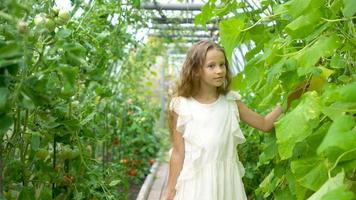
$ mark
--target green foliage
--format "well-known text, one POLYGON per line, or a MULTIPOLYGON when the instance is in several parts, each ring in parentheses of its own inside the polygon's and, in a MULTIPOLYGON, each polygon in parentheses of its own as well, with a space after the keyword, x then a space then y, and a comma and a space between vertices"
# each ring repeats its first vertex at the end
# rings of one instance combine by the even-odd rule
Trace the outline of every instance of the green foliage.
POLYGON ((298 0, 284 1, 268 0, 257 3, 249 1, 218 1, 210 0, 196 19, 196 23, 202 24, 212 19, 220 19, 220 43, 225 47, 229 60, 234 49, 244 44, 248 49, 245 55, 246 63, 245 69, 232 80, 232 87, 244 95, 244 102, 261 114, 267 113, 278 102, 284 103, 288 95, 297 87, 305 83, 310 84, 301 99, 293 102, 289 111, 284 114, 275 125, 275 131, 269 135, 260 135, 256 130, 243 126, 248 141, 239 148, 240 152, 240 157, 246 167, 246 174, 244 178, 245 185, 248 195, 254 199, 353 199, 355 191, 355 179, 356 145, 355 131, 356 97, 355 38, 356 33, 354 24, 355 4, 347 0, 322 1, 314 0, 298 0), (218 14, 214 11, 218 8, 228 11, 218 14), (334 183, 337 179, 338 184, 334 183))
POLYGON ((0 172, 2 193, 6 199, 127 199, 130 184, 140 181, 149 171, 151 159, 156 157, 160 144, 153 128, 158 114, 158 105, 152 103, 148 97, 150 93, 144 80, 149 74, 151 65, 154 64, 156 56, 161 55, 163 48, 161 42, 152 40, 147 45, 136 41, 134 35, 128 33, 128 29, 138 29, 144 25, 145 17, 138 9, 141 1, 90 1, 86 3, 82 1, 72 1, 73 10, 67 11, 56 8, 53 1, 29 1, 6 0, 1 2, 0 9, 0 156, 3 165, 0 172), (120 161, 127 159, 127 164, 120 161), (131 173, 134 169, 137 174, 131 173))

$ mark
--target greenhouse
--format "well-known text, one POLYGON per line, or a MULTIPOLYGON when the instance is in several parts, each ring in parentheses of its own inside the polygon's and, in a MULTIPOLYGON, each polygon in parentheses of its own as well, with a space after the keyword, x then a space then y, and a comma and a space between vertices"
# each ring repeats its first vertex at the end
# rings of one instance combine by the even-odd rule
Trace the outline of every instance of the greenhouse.
POLYGON ((355 200, 356 194, 356 3, 352 0, 105 0, 1 0, 0 7, 0 200, 102 200, 322 200, 355 200))

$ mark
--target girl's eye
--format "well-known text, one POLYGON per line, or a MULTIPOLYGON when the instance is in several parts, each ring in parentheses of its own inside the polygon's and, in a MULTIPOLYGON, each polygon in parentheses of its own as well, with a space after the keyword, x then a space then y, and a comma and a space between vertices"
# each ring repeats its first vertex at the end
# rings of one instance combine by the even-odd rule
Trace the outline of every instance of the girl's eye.
POLYGON ((211 64, 207 66, 209 67, 207 68, 213 68, 215 66, 211 64))

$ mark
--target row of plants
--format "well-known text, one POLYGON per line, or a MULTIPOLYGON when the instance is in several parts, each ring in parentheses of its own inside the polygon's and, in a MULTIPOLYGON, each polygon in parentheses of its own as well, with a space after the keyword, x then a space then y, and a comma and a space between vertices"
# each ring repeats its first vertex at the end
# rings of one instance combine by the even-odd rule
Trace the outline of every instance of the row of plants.
POLYGON ((355 52, 356 42, 355 18, 356 6, 352 0, 264 0, 257 3, 253 1, 223 1, 209 0, 203 7, 201 12, 195 19, 196 24, 204 25, 213 18, 219 19, 221 41, 231 62, 232 53, 236 47, 245 46, 248 50, 245 55, 246 63, 244 71, 238 74, 233 81, 233 88, 241 92, 246 103, 260 113, 266 113, 281 101, 284 106, 288 95, 298 87, 302 98, 293 102, 290 109, 284 113, 275 125, 275 129, 272 133, 262 134, 255 130, 243 125, 244 132, 248 142, 238 147, 240 157, 246 168, 244 183, 250 199, 331 199, 348 200, 355 199, 356 187, 356 81, 355 52))
POLYGON ((138 10, 139 2, 135 0, 121 1, 71 1, 72 5, 70 10, 59 9, 55 1, 15 0, 3 0, 0 6, 0 199, 128 199, 130 185, 139 182, 147 173, 157 154, 160 142, 154 131, 154 124, 159 112, 158 106, 146 97, 150 94, 145 81, 145 77, 152 76, 151 67, 155 62, 155 58, 162 53, 162 43, 152 39, 146 45, 136 40, 132 31, 144 26, 145 16, 138 10))

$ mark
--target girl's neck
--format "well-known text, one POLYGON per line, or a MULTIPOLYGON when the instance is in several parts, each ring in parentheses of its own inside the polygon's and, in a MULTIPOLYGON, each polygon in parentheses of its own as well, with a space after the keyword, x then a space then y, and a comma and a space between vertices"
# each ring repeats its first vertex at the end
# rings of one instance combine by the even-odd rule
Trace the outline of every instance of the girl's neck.
POLYGON ((217 99, 219 95, 217 91, 217 88, 205 88, 201 87, 196 93, 193 97, 196 99, 201 101, 202 102, 211 102, 217 99))

